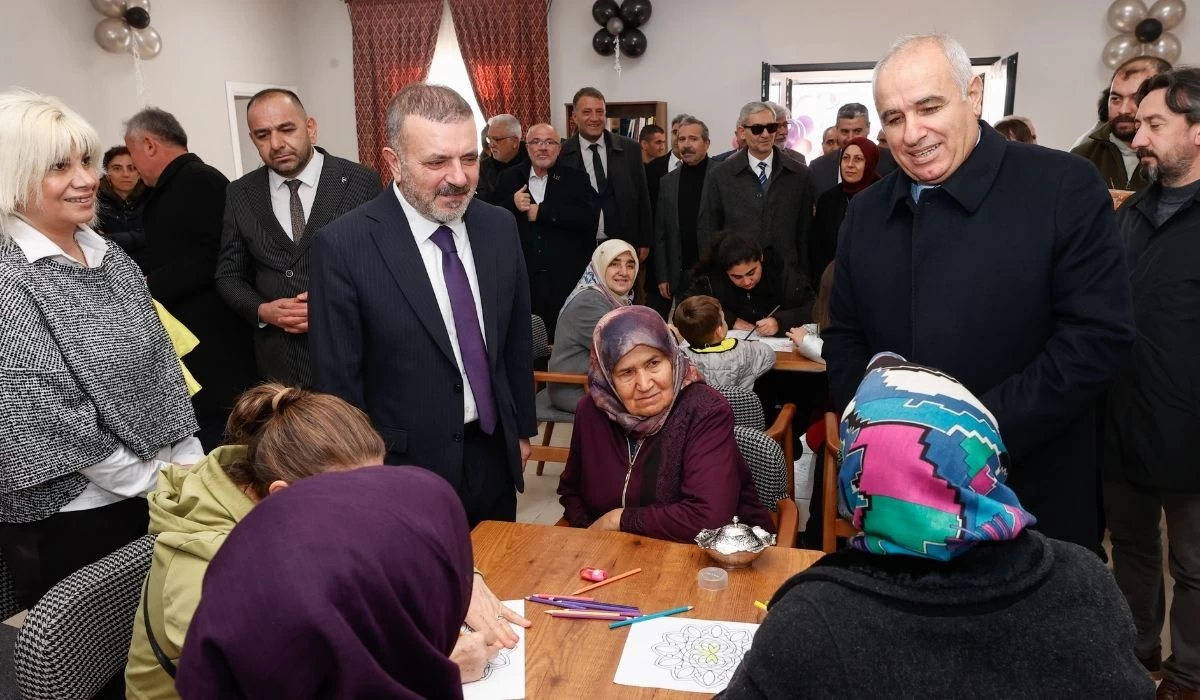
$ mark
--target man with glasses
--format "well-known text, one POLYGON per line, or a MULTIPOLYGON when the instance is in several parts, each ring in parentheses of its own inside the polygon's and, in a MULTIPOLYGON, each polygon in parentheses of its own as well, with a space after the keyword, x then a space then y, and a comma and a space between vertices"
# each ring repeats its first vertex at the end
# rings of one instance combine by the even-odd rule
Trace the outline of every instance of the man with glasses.
POLYGON ((797 273, 807 270, 805 251, 812 219, 814 198, 812 180, 807 166, 785 155, 774 143, 779 126, 776 112, 764 102, 749 102, 742 108, 738 121, 738 137, 746 142, 746 148, 735 153, 722 163, 714 165, 706 178, 697 228, 697 236, 702 253, 719 231, 732 230, 754 237, 764 249, 771 248, 797 273))
POLYGON ((541 123, 528 129, 526 143, 530 159, 530 167, 510 168, 501 174, 496 190, 496 204, 510 210, 516 218, 529 278, 532 313, 544 319, 549 336, 553 337, 558 313, 589 261, 595 246, 597 215, 591 206, 595 195, 587 176, 583 171, 558 166, 562 146, 558 134, 552 125, 541 123))
POLYGON ((501 174, 510 168, 519 167, 528 168, 529 158, 525 144, 521 141, 522 127, 518 119, 509 113, 493 116, 489 121, 486 136, 486 145, 491 158, 481 162, 478 189, 478 199, 503 207, 505 203, 495 198, 495 193, 501 174))

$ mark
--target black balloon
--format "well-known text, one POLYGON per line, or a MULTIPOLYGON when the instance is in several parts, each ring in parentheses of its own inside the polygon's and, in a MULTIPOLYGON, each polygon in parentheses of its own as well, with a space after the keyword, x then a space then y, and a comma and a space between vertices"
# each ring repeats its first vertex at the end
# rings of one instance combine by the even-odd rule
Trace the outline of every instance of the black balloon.
POLYGON ((136 29, 144 29, 150 25, 150 16, 148 11, 141 7, 133 7, 126 10, 124 14, 125 21, 132 27, 136 29))
POLYGON ((644 24, 649 20, 652 10, 652 6, 650 0, 624 0, 620 8, 620 13, 625 23, 627 29, 631 29, 636 28, 644 24))
POLYGON ((1163 25, 1160 20, 1153 18, 1148 18, 1143 20, 1136 25, 1134 33, 1139 42, 1146 43, 1151 43, 1157 41, 1163 32, 1163 25))
POLYGON ((615 0, 596 0, 593 5, 592 10, 592 16, 599 25, 605 26, 610 18, 618 15, 620 11, 615 0))
POLYGON ((646 51, 647 45, 647 39, 643 32, 638 29, 627 29, 620 36, 620 48, 623 54, 630 57, 637 57, 642 55, 646 51))
POLYGON ((593 37, 592 43, 594 51, 603 56, 610 56, 614 54, 617 48, 618 42, 618 37, 609 34, 607 30, 602 27, 593 37))

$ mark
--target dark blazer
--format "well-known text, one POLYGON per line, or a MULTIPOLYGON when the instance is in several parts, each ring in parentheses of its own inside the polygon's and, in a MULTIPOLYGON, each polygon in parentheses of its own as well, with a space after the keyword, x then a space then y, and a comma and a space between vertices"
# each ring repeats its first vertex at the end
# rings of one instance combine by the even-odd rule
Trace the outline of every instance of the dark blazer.
POLYGON ((1082 142, 1070 151, 1074 154, 1079 155, 1093 164, 1099 172, 1101 177, 1110 189, 1140 191, 1150 182, 1144 168, 1140 163, 1130 179, 1120 148, 1110 140, 1111 124, 1104 123, 1091 132, 1082 142))
POLYGON ((727 160, 712 167, 707 174, 698 225, 698 238, 702 252, 721 231, 732 230, 752 236, 765 248, 774 248, 788 265, 799 271, 806 270, 808 236, 812 221, 814 200, 812 180, 807 167, 774 148, 774 155, 766 193, 759 185, 757 173, 751 172, 747 151, 741 150, 727 160))
POLYGON ((852 198, 838 242, 829 328, 822 329, 831 392, 838 411, 853 397, 872 355, 891 350, 913 361, 949 372, 980 398, 995 416, 1012 459, 1008 482, 1045 535, 1097 549, 1095 400, 1116 374, 1134 339, 1130 286, 1116 231, 1111 198, 1093 167, 1080 158, 1054 150, 1008 141, 981 121, 982 138, 963 164, 938 188, 924 191, 918 205, 912 201, 911 181, 901 169, 852 198))
POLYGON ((814 286, 818 286, 825 267, 833 261, 836 253, 838 234, 846 213, 850 198, 840 186, 836 186, 817 197, 813 226, 809 242, 809 278, 813 280, 814 286))
POLYGON ((268 168, 264 165, 228 185, 220 255, 215 276, 217 289, 223 299, 253 329, 258 372, 261 378, 307 387, 312 382, 307 334, 292 334, 269 324, 259 329, 258 306, 285 297, 293 297, 309 288, 309 255, 315 233, 336 218, 374 197, 380 190, 380 176, 369 168, 331 155, 319 148, 324 158, 315 198, 301 240, 294 242, 278 221, 272 208, 268 168))
MULTIPOLYGON (((696 260, 684 261, 683 242, 684 233, 681 229, 679 217, 679 191, 683 168, 688 166, 682 164, 662 178, 659 185, 655 221, 655 238, 653 258, 657 280, 669 283, 673 297, 678 298, 682 296, 690 284, 690 268, 695 264, 696 260)), ((710 157, 706 165, 705 178, 717 164, 710 157)), ((698 234, 694 229, 686 234, 695 238, 698 234)))
MULTIPOLYGON (((366 411, 387 445, 386 463, 419 465, 444 477, 459 491, 462 487, 464 414, 462 377, 430 281, 407 219, 392 187, 319 231, 314 243, 310 295, 310 337, 315 389, 335 394, 366 411)), ((532 333, 528 284, 516 225, 510 213, 477 200, 471 202, 464 217, 474 256, 483 313, 483 330, 499 417, 506 439, 506 454, 518 491, 524 488, 518 441, 537 433, 532 384, 532 333)))
POLYGON ((250 329, 219 296, 214 282, 228 179, 194 154, 187 153, 178 157, 165 168, 148 198, 144 212, 146 239, 143 260, 151 295, 199 338, 200 344, 183 360, 203 389, 192 399, 199 420, 218 420, 231 408, 237 396, 256 380, 250 329))
MULTIPOLYGON (((637 248, 650 246, 653 238, 653 224, 645 168, 642 162, 640 145, 631 139, 605 130, 604 136, 608 162, 606 176, 608 182, 613 191, 621 222, 620 238, 637 248)), ((582 157, 591 158, 591 153, 581 153, 579 137, 576 133, 564 142, 559 158, 559 164, 586 172, 582 157)), ((600 210, 600 201, 596 199, 595 206, 598 214, 600 210)))
POLYGON ((645 164, 644 165, 646 175, 649 198, 652 216, 656 216, 661 180, 668 172, 668 167, 671 154, 668 150, 668 153, 645 164))
POLYGON ((480 162, 480 171, 476 197, 482 201, 499 206, 505 206, 497 189, 502 173, 514 168, 523 169, 527 172, 530 166, 530 160, 525 142, 521 141, 519 149, 511 161, 501 163, 492 156, 480 162))

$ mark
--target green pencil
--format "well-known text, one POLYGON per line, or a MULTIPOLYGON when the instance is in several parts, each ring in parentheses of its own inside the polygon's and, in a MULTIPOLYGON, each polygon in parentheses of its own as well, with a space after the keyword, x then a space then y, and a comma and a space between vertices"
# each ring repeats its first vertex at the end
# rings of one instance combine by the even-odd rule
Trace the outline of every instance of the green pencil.
POLYGON ((669 616, 690 611, 695 607, 688 605, 653 613, 630 619, 610 623, 609 628, 614 629, 639 622, 662 617, 669 616))

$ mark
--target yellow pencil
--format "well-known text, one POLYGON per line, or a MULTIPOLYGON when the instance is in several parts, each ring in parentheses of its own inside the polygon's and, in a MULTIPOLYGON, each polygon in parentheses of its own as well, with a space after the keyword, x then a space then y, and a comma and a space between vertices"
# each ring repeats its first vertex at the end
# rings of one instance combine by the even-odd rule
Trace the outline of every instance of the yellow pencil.
POLYGON ((766 604, 761 601, 755 600, 754 603, 755 606, 765 612, 767 612, 768 608, 766 604))

